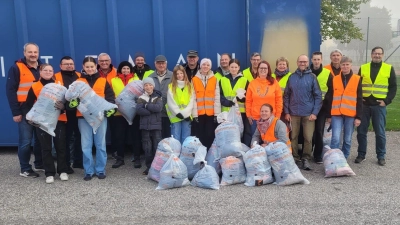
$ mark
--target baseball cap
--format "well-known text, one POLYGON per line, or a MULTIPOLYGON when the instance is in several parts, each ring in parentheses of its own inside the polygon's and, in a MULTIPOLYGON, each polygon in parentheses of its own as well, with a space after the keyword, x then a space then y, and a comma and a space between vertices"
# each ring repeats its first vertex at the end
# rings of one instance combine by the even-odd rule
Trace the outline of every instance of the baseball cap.
POLYGON ((189 50, 187 56, 190 57, 197 57, 198 56, 198 52, 194 50, 189 50))
POLYGON ((157 57, 156 55, 155 62, 166 62, 167 60, 165 56, 163 55, 158 55, 157 57))

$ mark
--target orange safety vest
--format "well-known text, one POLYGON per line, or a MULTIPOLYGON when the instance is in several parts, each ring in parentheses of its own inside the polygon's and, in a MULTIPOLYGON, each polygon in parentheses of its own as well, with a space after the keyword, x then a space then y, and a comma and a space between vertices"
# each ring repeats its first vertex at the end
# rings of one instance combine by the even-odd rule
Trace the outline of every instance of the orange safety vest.
POLYGON ((356 115, 357 93, 359 79, 360 81, 360 76, 356 74, 353 74, 348 82, 345 89, 342 80, 342 76, 335 76, 333 79, 333 99, 332 104, 331 115, 343 115, 353 117, 357 116, 356 115))
MULTIPOLYGON (((59 72, 54 75, 55 79, 55 83, 59 84, 64 86, 64 84, 61 72, 59 72)), ((77 72, 75 72, 77 75, 79 79, 81 77, 81 73, 77 72)))
MULTIPOLYGON (((105 98, 105 88, 107 80, 105 78, 99 77, 96 81, 92 88, 95 93, 99 96, 103 98, 105 98)), ((78 78, 77 80, 84 82, 87 84, 88 84, 87 80, 84 78, 78 78)), ((76 116, 81 117, 83 116, 79 111, 78 109, 77 112, 76 116)))
MULTIPOLYGON (((263 134, 260 132, 262 140, 268 143, 276 142, 278 140, 275 136, 275 127, 277 122, 279 118, 275 117, 274 118, 271 124, 267 130, 266 133, 263 134)), ((287 132, 288 141, 286 143, 290 151, 291 152, 292 152, 291 143, 288 134, 290 132, 287 132)))
POLYGON ((213 76, 209 80, 208 78, 206 86, 205 88, 201 80, 201 79, 195 76, 192 79, 193 86, 196 93, 196 97, 197 105, 198 115, 203 115, 214 116, 214 109, 215 91, 217 82, 217 78, 213 76))
MULTIPOLYGON (((331 75, 334 76, 338 76, 336 75, 335 75, 333 70, 331 64, 329 64, 323 67, 329 70, 330 70, 331 75)), ((342 73, 338 74, 339 75, 342 73)))
POLYGON ((19 86, 17 92, 17 98, 18 102, 25 102, 28 94, 28 92, 35 80, 36 80, 33 74, 30 70, 24 63, 20 62, 16 62, 16 64, 19 70, 20 74, 20 79, 19 86))
POLYGON ((110 86, 111 84, 111 80, 115 77, 117 76, 117 70, 113 67, 110 72, 106 75, 106 79, 109 84, 110 86))
MULTIPOLYGON (((37 98, 38 98, 41 91, 44 86, 43 85, 40 81, 36 82, 32 84, 32 89, 36 97, 37 98)), ((58 119, 60 121, 66 122, 67 120, 66 113, 64 112, 62 113, 61 113, 58 119)))

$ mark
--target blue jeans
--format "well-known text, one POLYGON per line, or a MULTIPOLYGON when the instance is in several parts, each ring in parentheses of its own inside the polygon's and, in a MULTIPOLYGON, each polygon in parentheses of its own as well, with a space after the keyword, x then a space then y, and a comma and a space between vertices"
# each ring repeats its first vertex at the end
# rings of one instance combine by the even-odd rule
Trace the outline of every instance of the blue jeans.
POLYGON ((92 127, 88 124, 86 120, 82 118, 78 118, 78 124, 81 135, 81 141, 83 156, 83 166, 86 174, 92 175, 94 174, 98 175, 100 173, 105 173, 105 168, 107 160, 106 143, 107 119, 104 119, 101 123, 100 127, 97 130, 96 134, 93 134, 92 127), (92 153, 93 139, 96 149, 96 163, 94 161, 92 153))
POLYGON ((366 154, 367 146, 367 133, 371 118, 372 120, 372 125, 375 132, 376 148, 377 159, 384 159, 386 154, 386 137, 385 133, 386 121, 386 106, 378 106, 380 105, 372 106, 367 105, 363 104, 363 112, 360 125, 357 129, 358 153, 358 157, 365 158, 366 154))
POLYGON ((171 135, 176 139, 182 144, 185 139, 191 134, 191 121, 187 121, 183 120, 182 121, 174 123, 171 123, 171 135))
MULTIPOLYGON (((257 128, 257 120, 253 120, 255 119, 251 120, 253 121, 251 125, 250 126, 251 131, 249 132, 251 132, 251 136, 253 136, 257 128)), ((251 142, 250 145, 252 144, 251 142)))
POLYGON ((350 154, 351 145, 353 130, 354 132, 354 122, 355 118, 354 117, 344 116, 332 116, 331 119, 332 137, 331 142, 331 146, 330 146, 333 150, 333 148, 338 149, 340 144, 341 135, 342 129, 343 127, 343 133, 344 131, 343 138, 342 151, 346 159, 347 159, 350 154))
POLYGON ((25 116, 22 116, 22 120, 18 124, 19 139, 18 148, 18 156, 20 163, 21 173, 33 169, 30 163, 31 151, 31 145, 32 137, 34 142, 33 145, 33 151, 35 158, 34 163, 35 167, 42 167, 43 165, 41 149, 40 143, 37 137, 36 133, 35 128, 27 122, 25 116))

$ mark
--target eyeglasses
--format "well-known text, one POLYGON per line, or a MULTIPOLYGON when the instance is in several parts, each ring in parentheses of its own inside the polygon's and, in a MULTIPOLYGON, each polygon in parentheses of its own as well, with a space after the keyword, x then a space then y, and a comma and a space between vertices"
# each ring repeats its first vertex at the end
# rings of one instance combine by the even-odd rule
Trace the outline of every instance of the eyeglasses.
POLYGON ((100 63, 107 62, 111 61, 109 60, 99 60, 100 63))
POLYGON ((268 67, 259 67, 259 70, 268 70, 268 67))
POLYGON ((69 66, 73 66, 75 64, 73 63, 64 63, 60 65, 69 66))
POLYGON ((256 61, 257 62, 262 60, 260 59, 251 59, 251 61, 256 61))
POLYGON ((298 61, 298 63, 303 64, 305 64, 309 62, 307 61, 298 61))

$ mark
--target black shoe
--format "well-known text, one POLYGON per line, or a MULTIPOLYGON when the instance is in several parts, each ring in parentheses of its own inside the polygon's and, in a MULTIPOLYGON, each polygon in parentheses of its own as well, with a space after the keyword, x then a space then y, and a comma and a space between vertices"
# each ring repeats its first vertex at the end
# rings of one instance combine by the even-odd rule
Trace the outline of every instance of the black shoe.
POLYGON ((83 167, 83 164, 81 163, 73 163, 72 165, 72 169, 73 168, 85 169, 83 167))
POLYGON ((97 175, 98 179, 105 179, 106 177, 107 176, 103 173, 100 173, 97 175))
POLYGON ((86 174, 84 178, 85 181, 87 181, 91 180, 93 176, 89 174, 86 174))
POLYGON ((141 164, 140 157, 137 159, 135 159, 134 164, 134 168, 141 168, 141 164))
POLYGON ((27 171, 22 172, 21 171, 20 176, 24 177, 28 177, 35 178, 39 177, 39 174, 33 171, 34 170, 29 170, 27 171))
POLYGON ((355 163, 360 163, 364 161, 365 161, 365 157, 361 157, 357 156, 356 160, 355 158, 355 163))
POLYGON ((303 159, 302 162, 304 171, 305 170, 311 170, 312 169, 310 165, 310 164, 307 159, 303 159))
POLYGON ((386 163, 385 159, 378 159, 378 164, 381 166, 385 166, 386 164, 386 163))
POLYGON ((111 152, 111 158, 116 159, 118 159, 117 152, 113 152, 112 154, 111 152))
POLYGON ((45 172, 45 171, 43 166, 36 166, 32 168, 34 170, 32 171, 39 172, 45 172))
POLYGON ((66 173, 69 174, 73 174, 74 172, 74 170, 70 167, 68 167, 66 173))
POLYGON ((124 160, 117 159, 117 162, 116 160, 115 164, 112 165, 112 168, 118 168, 123 165, 125 165, 124 160))
POLYGON ((148 175, 149 169, 148 167, 145 171, 143 171, 142 175, 148 175))
POLYGON ((315 163, 319 164, 323 164, 323 162, 322 158, 316 158, 314 159, 315 163))

